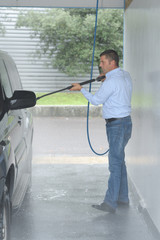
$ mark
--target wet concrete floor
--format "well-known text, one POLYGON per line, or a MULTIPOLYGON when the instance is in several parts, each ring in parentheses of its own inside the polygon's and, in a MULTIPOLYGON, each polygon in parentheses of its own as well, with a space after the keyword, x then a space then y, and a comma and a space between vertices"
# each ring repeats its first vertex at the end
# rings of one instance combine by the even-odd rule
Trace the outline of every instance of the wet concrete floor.
MULTIPOLYGON (((27 195, 19 211, 13 216, 12 229, 12 240, 69 240, 73 239, 86 240, 135 240, 140 239, 149 240, 153 240, 157 239, 144 221, 142 214, 138 211, 136 202, 132 191, 130 191, 130 207, 118 207, 116 214, 105 213, 92 208, 91 204, 102 203, 107 187, 108 174, 107 157, 99 158, 90 153, 85 135, 85 121, 82 119, 50 119, 46 118, 40 119, 34 119, 35 129, 35 134, 33 148, 33 167, 32 186, 31 190, 27 195), (45 146, 47 141, 49 142, 46 148, 42 147, 43 141, 45 146), (65 125, 70 125, 70 129, 67 130, 65 125), (69 143, 68 138, 72 147, 68 148, 69 143)), ((101 119, 94 119, 94 127, 96 134, 96 141, 98 150, 102 150, 105 146, 105 137, 100 136, 104 129, 100 129, 102 124, 101 119)))

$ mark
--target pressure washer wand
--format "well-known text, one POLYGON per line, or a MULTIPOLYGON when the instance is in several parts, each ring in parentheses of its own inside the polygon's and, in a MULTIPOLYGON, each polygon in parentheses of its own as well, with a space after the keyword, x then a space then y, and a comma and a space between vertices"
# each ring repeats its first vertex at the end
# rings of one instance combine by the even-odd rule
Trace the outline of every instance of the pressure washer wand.
MULTIPOLYGON (((71 89, 73 86, 71 86, 73 85, 69 86, 65 88, 52 92, 51 92, 47 94, 45 94, 41 96, 36 98, 36 100, 38 100, 42 98, 56 93, 71 89)), ((79 83, 81 86, 92 82, 99 81, 100 81, 105 78, 104 74, 103 76, 97 77, 96 79, 92 79, 79 83)))

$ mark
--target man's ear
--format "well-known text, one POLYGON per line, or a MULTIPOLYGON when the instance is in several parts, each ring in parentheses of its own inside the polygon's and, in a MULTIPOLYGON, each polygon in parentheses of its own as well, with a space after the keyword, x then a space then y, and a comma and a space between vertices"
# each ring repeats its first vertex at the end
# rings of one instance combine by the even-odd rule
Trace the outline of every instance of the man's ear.
POLYGON ((114 66, 115 68, 116 64, 115 60, 111 60, 110 63, 113 68, 114 66))

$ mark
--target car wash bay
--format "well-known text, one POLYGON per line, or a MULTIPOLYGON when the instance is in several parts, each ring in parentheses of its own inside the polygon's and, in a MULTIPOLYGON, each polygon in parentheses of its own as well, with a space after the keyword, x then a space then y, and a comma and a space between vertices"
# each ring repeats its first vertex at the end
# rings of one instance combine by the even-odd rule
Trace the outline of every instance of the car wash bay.
MULTIPOLYGON (((130 187, 130 207, 118 207, 116 214, 105 213, 92 208, 91 205, 95 203, 100 203, 103 199, 107 187, 108 173, 107 156, 103 157, 97 157, 91 153, 87 142, 86 133, 86 118, 49 118, 43 117, 39 118, 35 117, 34 122, 35 132, 33 146, 33 168, 32 187, 30 193, 28 193, 21 208, 13 217, 12 236, 12 240, 57 240, 62 239, 103 240, 129 240, 143 239, 150 240, 159 239, 154 235, 153 229, 148 228, 143 216, 139 211, 136 199, 130 187)), ((91 138, 93 138, 97 151, 102 151, 107 147, 107 143, 105 133, 105 124, 103 119, 99 118, 92 118, 90 122, 91 126, 91 138)), ((127 150, 128 157, 132 154, 130 143, 127 150)))
MULTIPOLYGON (((137 101, 137 105, 135 106, 133 135, 130 143, 127 155, 127 165, 130 178, 135 187, 140 198, 135 201, 135 206, 133 199, 131 190, 131 206, 128 211, 119 209, 114 217, 93 211, 90 205, 98 201, 102 201, 106 188, 104 184, 108 175, 107 171, 106 162, 99 165, 82 164, 82 157, 79 165, 72 164, 74 159, 77 159, 77 155, 72 153, 77 150, 79 152, 81 148, 86 155, 86 148, 81 146, 87 146, 87 141, 84 145, 84 140, 76 144, 75 151, 71 149, 69 165, 68 158, 64 158, 64 149, 54 141, 50 150, 47 160, 35 158, 33 164, 33 185, 30 200, 30 207, 26 201, 18 214, 14 219, 13 224, 13 235, 14 239, 18 239, 17 233, 22 240, 24 237, 20 234, 19 229, 24 229, 24 235, 30 239, 33 232, 33 239, 39 238, 45 235, 47 231, 52 230, 55 234, 55 228, 58 233, 55 239, 60 238, 60 233, 64 233, 63 240, 70 232, 70 225, 79 232, 79 237, 83 239, 87 239, 83 234, 86 230, 88 225, 89 235, 95 231, 101 240, 104 232, 104 238, 116 239, 122 237, 122 239, 138 239, 142 236, 134 236, 135 232, 143 235, 144 239, 150 236, 150 234, 146 235, 146 229, 142 228, 146 226, 136 206, 139 205, 143 216, 149 214, 149 225, 154 225, 160 233, 160 197, 159 190, 160 180, 159 175, 160 169, 159 152, 160 132, 160 104, 159 83, 160 69, 159 65, 160 47, 159 23, 160 9, 160 4, 159 0, 126 0, 124 39, 124 69, 130 72, 133 80, 134 92, 137 101), (70 170, 79 177, 80 182, 83 186, 82 189, 87 189, 88 193, 82 192, 78 187, 79 198, 72 196, 72 201, 78 201, 74 206, 73 202, 71 207, 76 206, 70 213, 70 208, 59 208, 56 206, 53 212, 50 211, 50 202, 41 198, 46 194, 38 195, 42 190, 45 191, 39 184, 40 180, 38 178, 47 179, 46 176, 51 180, 49 173, 44 166, 50 167, 52 173, 58 174, 56 166, 69 171, 68 167, 71 166, 70 170), (38 202, 48 203, 49 209, 44 215, 49 218, 55 216, 53 224, 49 219, 50 226, 46 224, 40 212, 42 206, 38 207, 38 202), (80 168, 83 176, 86 172, 81 167, 88 169, 91 174, 87 173, 87 179, 94 174, 100 174, 100 183, 98 177, 91 180, 90 186, 85 187, 84 177, 80 178, 80 168), (58 149, 59 159, 54 161, 63 163, 55 165, 50 157, 53 153, 53 146, 58 149), (91 215, 84 216, 84 211, 80 204, 80 197, 85 198, 86 194, 88 203, 81 202, 87 209, 91 215), (94 192, 92 199, 88 200, 91 195, 90 187, 94 192), (81 225, 76 220, 77 218, 81 220, 81 225), (67 219, 65 223, 58 220, 67 219), (63 167, 64 161, 68 163, 63 167), (25 213, 25 207, 29 210, 25 213), (71 217, 76 217, 70 221, 71 217), (20 225, 17 230, 16 225, 20 225), (35 219, 36 216, 39 222, 35 219), (140 219, 140 222, 135 221, 140 219), (130 232, 128 237, 127 232, 130 232), (36 211, 37 215, 33 213, 36 211), (120 232, 125 229, 126 231, 120 232), (96 197, 95 191, 98 197, 96 197)), ((40 0, 38 1, 33 0, 28 2, 30 6, 47 6, 58 7, 66 5, 66 7, 80 7, 81 4, 85 7, 95 7, 96 1, 91 0, 75 1, 59 1, 61 0, 48 1, 40 0)), ((100 1, 99 7, 124 7, 124 0, 100 1)), ((0 6, 26 6, 26 1, 22 0, 0 0, 0 6)), ((68 180, 64 181, 65 172, 62 171, 61 177, 57 178, 63 182, 64 186, 73 189, 69 180, 70 172, 68 172, 68 180)), ((69 151, 68 145, 72 139, 69 133, 66 142, 67 147, 65 151, 69 151)), ((72 147, 74 146, 77 136, 73 138, 72 147)), ((76 230, 66 238, 71 239, 76 230)), ((55 198, 58 204, 62 203, 59 198, 55 198)), ((78 177, 75 177, 75 186, 77 186, 78 177)), ((62 190, 61 194, 67 196, 62 190)), ((73 239, 79 238, 74 235, 73 239)), ((62 136, 65 136, 65 129, 62 136)), ((47 181, 46 186, 50 186, 47 181)), ((43 146, 40 150, 44 151, 43 146)), ((46 145, 48 143, 41 141, 46 145)), ((83 158, 84 162, 88 160, 83 158)), ((82 133, 80 131, 77 135, 82 133)), ((58 133, 58 140, 60 138, 58 133)))

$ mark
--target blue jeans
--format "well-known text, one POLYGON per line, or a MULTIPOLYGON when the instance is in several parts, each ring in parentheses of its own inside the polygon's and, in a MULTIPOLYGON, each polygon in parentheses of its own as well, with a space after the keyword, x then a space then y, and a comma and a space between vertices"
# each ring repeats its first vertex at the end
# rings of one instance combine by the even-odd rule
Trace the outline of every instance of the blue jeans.
POLYGON ((115 209, 117 206, 117 201, 122 201, 127 203, 129 202, 128 193, 128 189, 127 172, 125 162, 125 147, 127 143, 131 136, 132 128, 132 124, 131 117, 130 116, 110 122, 106 123, 106 131, 109 144, 109 166, 110 176, 108 182, 108 188, 104 201, 105 202, 110 206, 115 209))

